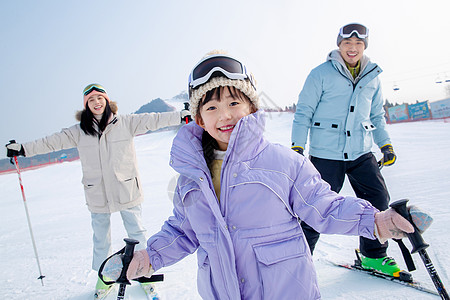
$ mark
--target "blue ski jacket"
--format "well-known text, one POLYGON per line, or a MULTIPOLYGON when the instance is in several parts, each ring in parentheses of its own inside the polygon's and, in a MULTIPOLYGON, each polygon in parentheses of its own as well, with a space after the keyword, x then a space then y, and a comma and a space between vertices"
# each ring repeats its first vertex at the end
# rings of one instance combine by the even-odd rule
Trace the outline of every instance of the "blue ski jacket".
POLYGON ((311 71, 299 96, 292 129, 292 145, 305 148, 309 131, 309 154, 316 157, 335 160, 353 160, 371 151, 374 142, 380 147, 391 142, 388 134, 385 128, 386 124, 384 116, 383 101, 380 83, 378 76, 383 70, 376 64, 371 62, 365 54, 361 60, 361 73, 354 79, 347 68, 338 50, 333 50, 328 56, 326 61, 311 71))

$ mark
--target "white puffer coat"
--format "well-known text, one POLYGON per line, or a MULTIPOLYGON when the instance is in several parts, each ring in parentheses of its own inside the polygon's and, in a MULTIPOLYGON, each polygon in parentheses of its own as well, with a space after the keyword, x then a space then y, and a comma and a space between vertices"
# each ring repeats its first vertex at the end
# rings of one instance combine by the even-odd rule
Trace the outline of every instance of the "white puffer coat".
MULTIPOLYGON (((114 115, 100 137, 87 135, 82 130, 79 124, 64 129, 60 132, 34 141, 22 144, 27 157, 70 148, 77 147, 81 161, 83 176, 82 181, 85 191, 86 204, 92 213, 111 213, 133 207, 143 202, 142 186, 139 177, 134 145, 134 137, 150 130, 155 130, 169 126, 179 125, 181 121, 180 111, 165 113, 153 113, 122 115, 114 115)), ((112 112, 118 112, 115 108, 112 112)))

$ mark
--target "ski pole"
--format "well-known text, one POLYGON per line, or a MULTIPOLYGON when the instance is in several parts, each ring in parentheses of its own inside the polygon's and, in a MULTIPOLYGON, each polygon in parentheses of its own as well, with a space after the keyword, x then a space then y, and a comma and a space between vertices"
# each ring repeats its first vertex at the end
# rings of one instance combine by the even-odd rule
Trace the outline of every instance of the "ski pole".
POLYGON ((135 245, 139 243, 140 242, 134 239, 126 238, 124 240, 126 244, 124 254, 123 261, 122 259, 123 266, 122 271, 119 278, 115 281, 120 284, 118 294, 117 300, 122 300, 124 299, 126 286, 131 284, 129 280, 127 279, 126 274, 130 263, 133 257, 135 245))
MULTIPOLYGON (((120 284, 118 299, 123 299, 125 292, 126 285, 131 284, 127 278, 126 274, 134 253, 134 246, 140 242, 129 238, 125 238, 126 246, 117 252, 113 254, 103 261, 99 269, 98 273, 98 277, 102 280, 104 284, 109 285, 116 283, 120 284), (121 273, 119 277, 116 281, 106 281, 103 275, 103 271, 106 264, 110 259, 117 255, 122 255, 122 269, 121 273)), ((142 283, 146 283, 162 281, 164 280, 164 274, 156 274, 149 277, 139 277, 132 280, 142 283)))
POLYGON ((378 161, 378 165, 380 171, 384 166, 384 157, 383 157, 378 161))
POLYGON ((389 205, 398 213, 412 224, 415 230, 413 233, 408 233, 407 235, 413 247, 412 254, 418 252, 438 292, 441 299, 448 300, 450 299, 448 294, 434 266, 425 249, 429 246, 423 239, 422 236, 412 220, 412 218, 405 204, 410 200, 406 199, 402 199, 395 202, 389 205))
POLYGON ((27 219, 28 225, 33 246, 39 272, 40 276, 36 279, 41 279, 42 286, 44 286, 43 279, 45 276, 42 275, 39 259, 36 246, 34 237, 30 220, 29 213, 26 201, 26 199, 22 182, 20 168, 18 162, 17 156, 13 157, 14 164, 16 168, 18 174, 21 191, 27 219))

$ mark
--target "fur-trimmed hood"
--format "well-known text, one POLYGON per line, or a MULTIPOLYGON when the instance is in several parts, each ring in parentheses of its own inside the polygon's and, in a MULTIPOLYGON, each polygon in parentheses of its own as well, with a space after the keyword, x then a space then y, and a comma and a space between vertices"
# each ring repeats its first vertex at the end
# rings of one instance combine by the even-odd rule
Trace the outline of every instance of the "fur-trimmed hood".
MULTIPOLYGON (((113 114, 117 114, 118 108, 117 103, 113 101, 110 101, 109 103, 111 110, 113 114)), ((81 121, 81 115, 83 111, 84 110, 81 110, 76 112, 75 117, 77 121, 81 121)))

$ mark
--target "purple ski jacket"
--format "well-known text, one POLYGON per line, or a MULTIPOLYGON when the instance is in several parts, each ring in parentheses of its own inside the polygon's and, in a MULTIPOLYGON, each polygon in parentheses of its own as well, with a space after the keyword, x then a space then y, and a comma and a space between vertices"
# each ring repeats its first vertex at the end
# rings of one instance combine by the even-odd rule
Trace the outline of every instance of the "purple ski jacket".
POLYGON ((240 119, 232 133, 221 171, 221 187, 220 204, 215 194, 210 173, 203 156, 201 141, 203 129, 193 122, 181 128, 173 141, 170 164, 180 175, 175 192, 173 215, 165 222, 160 231, 147 241, 147 251, 154 270, 173 264, 197 250, 198 262, 198 290, 203 299, 320 299, 315 270, 308 246, 298 220, 303 220, 320 233, 358 235, 374 239, 374 214, 378 211, 368 202, 359 198, 341 196, 330 190, 329 186, 320 176, 309 160, 286 147, 266 141, 263 136, 265 122, 263 113, 259 111, 240 119))

